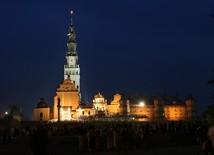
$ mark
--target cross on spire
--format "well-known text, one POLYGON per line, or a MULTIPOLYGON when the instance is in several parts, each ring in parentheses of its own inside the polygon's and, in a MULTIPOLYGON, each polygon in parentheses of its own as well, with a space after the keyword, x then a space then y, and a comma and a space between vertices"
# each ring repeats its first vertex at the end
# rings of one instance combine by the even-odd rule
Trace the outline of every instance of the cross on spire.
POLYGON ((73 25, 73 13, 74 13, 71 9, 70 14, 71 12, 71 25, 73 25))

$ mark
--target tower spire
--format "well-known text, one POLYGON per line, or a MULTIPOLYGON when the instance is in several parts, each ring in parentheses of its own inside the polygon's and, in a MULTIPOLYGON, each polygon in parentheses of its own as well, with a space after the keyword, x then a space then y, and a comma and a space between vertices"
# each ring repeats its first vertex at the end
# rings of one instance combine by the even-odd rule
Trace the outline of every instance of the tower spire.
POLYGON ((73 20, 73 11, 69 12, 71 13, 71 24, 69 28, 68 35, 67 33, 68 38, 67 45, 67 55, 76 55, 76 51, 77 53, 76 48, 76 37, 74 29, 73 20))
POLYGON ((71 17, 71 25, 69 26, 68 35, 67 33, 68 39, 67 43, 66 60, 66 64, 64 66, 64 79, 67 79, 69 77, 75 84, 79 91, 80 93, 80 69, 78 60, 78 56, 76 46, 77 48, 76 37, 73 22, 73 11, 70 11, 71 17))

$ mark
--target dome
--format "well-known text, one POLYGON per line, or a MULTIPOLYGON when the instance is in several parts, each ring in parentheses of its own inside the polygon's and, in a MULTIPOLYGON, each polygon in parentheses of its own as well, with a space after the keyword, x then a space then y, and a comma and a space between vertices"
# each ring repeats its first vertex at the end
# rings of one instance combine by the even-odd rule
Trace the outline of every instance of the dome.
POLYGON ((120 97, 122 96, 118 93, 117 93, 113 96, 116 97, 120 97))
POLYGON ((39 100, 41 101, 37 104, 37 108, 48 108, 49 107, 47 103, 46 102, 44 97, 43 97, 39 100))
POLYGON ((104 96, 100 93, 98 93, 98 94, 93 97, 95 98, 104 98, 104 96))

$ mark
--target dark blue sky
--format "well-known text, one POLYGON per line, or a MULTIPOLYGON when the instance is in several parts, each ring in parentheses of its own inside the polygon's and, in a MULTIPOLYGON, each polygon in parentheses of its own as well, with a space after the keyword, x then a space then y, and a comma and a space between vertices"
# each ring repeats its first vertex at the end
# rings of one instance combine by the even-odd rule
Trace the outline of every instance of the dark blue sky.
POLYGON ((210 0, 153 0, 149 1, 139 0, 113 0, 103 1, 99 0, 81 1, 75 0, 63 1, 39 1, 35 2, 10 0, 0 0, 0 7, 0 111, 1 115, 11 105, 16 104, 22 107, 25 117, 32 118, 33 109, 38 102, 40 97, 45 97, 49 105, 52 105, 52 100, 57 87, 63 80, 63 66, 65 62, 66 45, 68 28, 70 24, 70 10, 74 10, 74 23, 77 37, 79 60, 81 72, 81 91, 84 102, 91 102, 95 94, 99 91, 110 101, 116 91, 122 91, 126 93, 135 93, 154 94, 158 92, 174 95, 179 94, 180 98, 185 99, 190 92, 196 100, 198 113, 206 110, 208 104, 214 103, 211 98, 214 88, 207 86, 206 84, 208 80, 214 77, 212 70, 214 69, 214 18, 210 17, 210 14, 214 13, 214 1, 210 0))

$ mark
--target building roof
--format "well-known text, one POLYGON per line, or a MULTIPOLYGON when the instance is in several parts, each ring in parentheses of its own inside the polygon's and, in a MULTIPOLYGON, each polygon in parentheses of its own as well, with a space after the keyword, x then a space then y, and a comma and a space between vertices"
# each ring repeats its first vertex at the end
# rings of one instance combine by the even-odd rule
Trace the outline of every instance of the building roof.
POLYGON ((104 98, 104 96, 99 92, 98 94, 93 97, 95 98, 104 98))
POLYGON ((73 81, 69 78, 68 78, 64 80, 62 84, 61 83, 57 89, 57 92, 72 91, 78 91, 78 90, 75 85, 74 81, 73 81))
POLYGON ((47 103, 46 102, 44 97, 43 97, 39 100, 41 101, 37 104, 37 108, 48 108, 49 107, 47 103))
POLYGON ((89 108, 93 108, 93 106, 82 103, 80 104, 79 104, 78 108, 86 109, 89 108))

